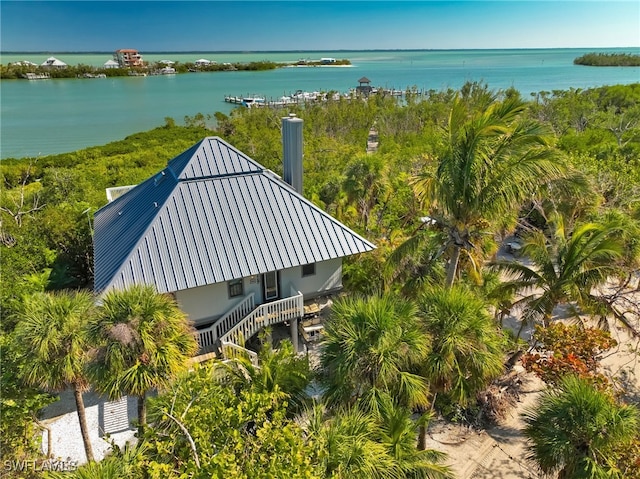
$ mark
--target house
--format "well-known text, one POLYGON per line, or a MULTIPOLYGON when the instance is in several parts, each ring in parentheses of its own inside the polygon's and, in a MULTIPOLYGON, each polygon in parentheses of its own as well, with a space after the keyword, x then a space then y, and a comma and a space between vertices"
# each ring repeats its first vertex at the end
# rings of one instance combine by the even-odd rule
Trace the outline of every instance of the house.
POLYGON ((118 62, 119 66, 123 68, 130 67, 139 67, 144 65, 142 57, 137 50, 133 49, 118 49, 114 54, 114 60, 118 62))
POLYGON ((217 62, 208 60, 203 58, 195 61, 194 64, 196 67, 200 67, 200 68, 209 66, 217 64, 217 62))
POLYGON ((112 59, 108 59, 103 65, 104 68, 106 69, 110 69, 119 68, 120 66, 120 64, 116 61, 112 59))
POLYGON ((60 60, 54 57, 48 57, 41 65, 42 67, 53 68, 66 68, 68 65, 60 60))
POLYGON ((302 196, 302 119, 284 118, 284 180, 220 138, 207 137, 169 162, 165 169, 118 197, 95 213, 94 221, 95 289, 100 293, 138 283, 153 284, 159 292, 172 294, 197 328, 201 352, 214 351, 226 346, 237 348, 266 325, 290 322, 293 343, 296 348, 298 319, 304 315, 304 301, 338 291, 342 286, 342 257, 372 251, 375 246, 345 226, 302 196))

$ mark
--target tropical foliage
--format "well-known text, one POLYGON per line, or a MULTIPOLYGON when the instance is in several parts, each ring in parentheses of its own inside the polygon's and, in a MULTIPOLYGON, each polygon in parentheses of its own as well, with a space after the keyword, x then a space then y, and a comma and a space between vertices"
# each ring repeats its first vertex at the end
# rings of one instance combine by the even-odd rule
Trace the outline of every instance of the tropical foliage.
POLYGON ((624 475, 616 465, 621 451, 637 437, 640 430, 640 413, 636 407, 620 404, 609 394, 597 389, 588 381, 569 375, 564 378, 556 387, 543 392, 537 404, 526 412, 524 433, 530 442, 530 456, 538 465, 541 471, 546 474, 556 474, 562 478, 598 478, 609 477, 623 479, 624 475))
POLYGON ((530 264, 504 260, 494 262, 495 267, 508 274, 510 279, 498 286, 499 290, 525 293, 520 301, 527 306, 522 321, 531 323, 539 319, 548 325, 551 319, 554 309, 561 304, 576 304, 584 311, 606 317, 607 311, 602 309, 607 305, 599 300, 595 288, 602 285, 619 272, 619 261, 623 254, 622 227, 617 223, 598 224, 594 223, 588 223, 577 226, 569 236, 561 225, 551 225, 555 233, 551 239, 541 231, 534 232, 525 238, 522 254, 530 258, 530 264))
POLYGON ((197 344, 189 322, 174 300, 167 295, 158 294, 152 286, 136 285, 127 289, 109 291, 104 295, 99 313, 88 325, 88 335, 92 344, 98 348, 88 369, 96 389, 114 399, 127 395, 138 397, 138 417, 140 434, 146 424, 146 396, 151 390, 168 387, 172 380, 188 368, 188 360, 197 352, 197 344))
POLYGON ((556 384, 561 381, 564 376, 568 374, 591 380, 594 384, 605 388, 609 386, 609 382, 607 378, 600 370, 599 360, 603 354, 616 346, 617 342, 613 339, 608 331, 576 325, 566 325, 562 323, 555 323, 545 328, 537 325, 535 329, 534 338, 536 349, 523 355, 522 360, 523 366, 528 370, 533 372, 548 384, 556 384))
POLYGON ((423 325, 431 337, 430 351, 424 361, 422 369, 424 375, 429 381, 433 392, 441 395, 440 404, 449 408, 468 405, 475 395, 503 372, 505 337, 499 329, 480 298, 460 285, 448 289, 436 287, 424 294, 420 300, 419 307, 423 315, 423 325))
POLYGON ((348 404, 360 399, 365 410, 377 410, 379 406, 378 399, 381 394, 389 394, 402 405, 412 407, 428 404, 428 385, 424 378, 415 373, 419 364, 424 360, 427 350, 428 338, 418 327, 417 310, 411 302, 385 295, 366 298, 346 297, 335 303, 332 308, 332 317, 326 327, 321 359, 326 387, 325 396, 330 404, 348 404))
POLYGON ((465 253, 472 270, 477 273, 481 267, 481 244, 487 237, 487 233, 515 225, 515 215, 522 204, 545 183, 562 177, 565 170, 558 154, 552 147, 552 137, 543 125, 529 119, 524 114, 527 105, 515 96, 471 110, 468 103, 460 99, 454 100, 446 129, 443 152, 437 154, 435 169, 422 172, 415 179, 416 192, 429 209, 431 218, 445 229, 448 236, 446 249, 450 251, 446 282, 450 287, 456 277, 460 254, 465 253))
POLYGON ((92 461, 94 457, 88 431, 83 398, 83 394, 88 388, 89 383, 85 372, 88 359, 89 345, 86 335, 86 324, 93 315, 94 297, 88 292, 68 292, 62 291, 55 293, 39 293, 25 299, 22 310, 18 315, 18 325, 15 332, 15 342, 20 345, 25 358, 19 373, 24 382, 30 386, 36 386, 50 392, 61 392, 68 388, 73 389, 77 412, 87 460, 92 461))
MULTIPOLYGON (((531 318, 552 320, 556 304, 603 318, 612 314, 627 327, 640 310, 632 295, 640 263, 637 229, 640 210, 640 84, 537 93, 526 103, 514 89, 495 92, 480 83, 468 83, 458 90, 431 91, 419 96, 410 88, 403 102, 381 94, 356 103, 339 100, 282 110, 244 109, 229 114, 197 114, 179 126, 169 117, 164 126, 100 147, 47 157, 3 160, 0 200, 0 306, 3 310, 2 433, 3 457, 22 457, 33 452, 31 416, 46 403, 46 397, 23 385, 18 372, 29 371, 29 360, 14 334, 25 327, 20 315, 32 295, 69 288, 90 288, 93 280, 92 214, 106 202, 104 188, 140 183, 204 136, 218 134, 272 171, 281 172, 280 117, 291 111, 305 120, 304 196, 379 246, 373 253, 344 260, 345 298, 335 304, 331 321, 327 323, 321 375, 327 400, 308 410, 309 362, 294 357, 287 342, 277 350, 264 345, 259 369, 243 361, 197 369, 191 376, 179 371, 194 348, 190 332, 167 297, 149 299, 148 309, 136 306, 138 298, 106 298, 92 322, 89 348, 97 348, 91 375, 97 388, 115 397, 129 392, 145 399, 147 390, 157 389, 158 397, 149 404, 150 421, 136 450, 117 452, 110 458, 77 471, 77 477, 135 477, 142 471, 157 477, 230 477, 448 477, 439 453, 416 449, 417 428, 424 433, 430 414, 411 415, 433 406, 446 415, 475 406, 476 393, 503 371, 504 337, 494 317, 506 318, 514 307, 525 306, 531 318), (525 237, 524 257, 489 273, 483 268, 514 229, 525 237), (364 154, 368 131, 375 124, 381 141, 377 153, 364 154), (162 327, 144 311, 160 310, 162 327), (208 129, 215 116, 215 130, 208 129)), ((561 374, 579 358, 585 365, 609 343, 561 343, 543 339, 564 356, 555 356, 557 375, 548 380, 564 388, 561 374)), ((599 448, 611 455, 613 467, 637 461, 637 445, 616 441, 617 446, 599 448)), ((610 398, 600 403, 612 410, 622 406, 610 398)), ((548 470, 559 471, 574 465, 557 462, 548 470)))

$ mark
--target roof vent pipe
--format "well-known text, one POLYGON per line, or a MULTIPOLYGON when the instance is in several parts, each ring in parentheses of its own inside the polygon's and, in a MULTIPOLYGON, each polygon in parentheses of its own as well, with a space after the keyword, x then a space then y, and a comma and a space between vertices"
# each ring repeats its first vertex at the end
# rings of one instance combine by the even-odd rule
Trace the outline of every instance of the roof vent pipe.
POLYGON ((303 169, 302 163, 303 153, 303 120, 299 118, 294 114, 289 114, 289 116, 282 118, 283 167, 283 174, 284 180, 294 188, 298 193, 303 194, 303 185, 302 181, 303 169))

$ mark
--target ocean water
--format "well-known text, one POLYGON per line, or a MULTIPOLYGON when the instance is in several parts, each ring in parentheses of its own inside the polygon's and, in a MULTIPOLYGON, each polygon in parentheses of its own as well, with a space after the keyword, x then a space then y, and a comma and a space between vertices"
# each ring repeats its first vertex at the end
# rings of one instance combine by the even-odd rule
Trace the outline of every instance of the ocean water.
MULTIPOLYGON (((37 81, 5 80, 0 81, 0 158, 44 156, 106 143, 164 124, 164 117, 172 117, 180 124, 186 116, 230 111, 236 107, 223 101, 226 95, 242 96, 255 94, 274 99, 298 90, 346 92, 358 85, 358 79, 366 75, 373 86, 398 89, 457 89, 467 81, 483 81, 492 89, 517 88, 525 97, 535 92, 640 82, 640 67, 590 67, 573 65, 573 59, 591 51, 639 53, 640 48, 621 49, 432 50, 398 51, 280 52, 236 53, 164 53, 142 54, 146 61, 170 60, 180 62, 192 62, 201 58, 223 62, 246 62, 266 60, 280 62, 294 62, 302 58, 316 60, 322 57, 347 58, 353 65, 349 67, 293 67, 261 72, 207 72, 161 76, 91 79, 66 79, 37 81)), ((50 55, 72 65, 83 64, 99 66, 112 57, 109 53, 84 54, 27 53, 23 54, 3 54, 0 59, 2 64, 23 60, 41 63, 50 55)))

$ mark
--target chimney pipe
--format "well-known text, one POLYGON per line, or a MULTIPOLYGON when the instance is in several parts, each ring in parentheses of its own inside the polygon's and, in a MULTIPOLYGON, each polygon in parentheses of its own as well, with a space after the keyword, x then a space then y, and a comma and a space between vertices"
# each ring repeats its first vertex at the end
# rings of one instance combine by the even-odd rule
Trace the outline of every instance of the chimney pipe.
POLYGON ((299 118, 294 114, 289 114, 289 116, 282 118, 283 167, 283 174, 284 180, 294 188, 298 193, 303 194, 303 185, 302 181, 303 169, 302 163, 303 151, 303 120, 299 118))

